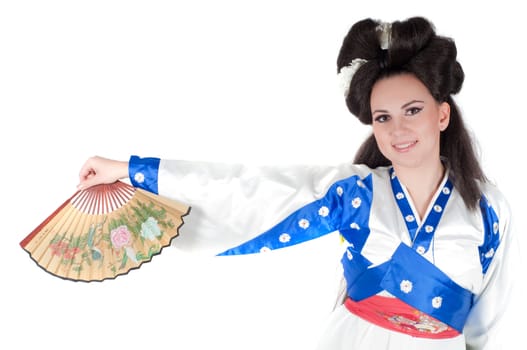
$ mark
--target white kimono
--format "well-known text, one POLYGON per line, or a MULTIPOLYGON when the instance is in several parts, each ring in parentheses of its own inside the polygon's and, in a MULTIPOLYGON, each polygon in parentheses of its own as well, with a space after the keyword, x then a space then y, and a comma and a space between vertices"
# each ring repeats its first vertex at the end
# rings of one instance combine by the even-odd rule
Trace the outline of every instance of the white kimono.
MULTIPOLYGON (((179 248, 203 251, 208 254, 243 254, 283 248, 339 230, 349 246, 343 256, 343 264, 358 254, 374 268, 390 260, 399 247, 409 247, 454 285, 466 293, 465 306, 471 303, 466 314, 455 322, 461 334, 453 338, 437 339, 414 337, 375 325, 353 314, 342 305, 336 307, 317 348, 330 350, 347 349, 494 349, 494 335, 506 306, 511 288, 514 254, 507 254, 511 238, 511 214, 506 200, 496 187, 483 183, 482 210, 469 211, 455 188, 448 187, 447 175, 434 197, 424 219, 419 217, 406 190, 387 167, 372 169, 364 165, 344 164, 334 167, 312 166, 261 167, 156 159, 131 156, 129 174, 133 185, 189 204, 192 208, 176 241, 179 248)), ((403 298, 411 294, 413 279, 422 272, 412 274, 410 269, 401 269, 400 273, 411 273, 389 291, 381 288, 373 293, 391 296, 398 291, 403 298)), ((449 303, 448 294, 426 292, 430 298, 430 312, 438 311, 449 303)))

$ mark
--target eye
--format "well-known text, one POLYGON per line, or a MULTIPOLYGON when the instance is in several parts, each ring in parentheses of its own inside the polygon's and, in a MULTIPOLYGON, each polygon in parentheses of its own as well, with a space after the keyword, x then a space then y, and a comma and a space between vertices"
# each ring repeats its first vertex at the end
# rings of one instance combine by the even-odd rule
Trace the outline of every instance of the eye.
POLYGON ((389 120, 390 118, 390 116, 386 114, 382 114, 377 116, 376 116, 374 120, 379 123, 383 123, 389 120))
POLYGON ((411 107, 406 110, 406 115, 408 116, 412 116, 419 113, 422 109, 421 107, 411 107))

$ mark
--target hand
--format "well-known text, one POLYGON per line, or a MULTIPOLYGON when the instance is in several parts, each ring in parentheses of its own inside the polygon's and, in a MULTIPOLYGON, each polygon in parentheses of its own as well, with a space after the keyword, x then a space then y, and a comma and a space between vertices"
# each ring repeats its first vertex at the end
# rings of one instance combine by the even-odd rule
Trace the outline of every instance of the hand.
POLYGON ((86 189, 95 185, 112 183, 128 176, 128 162, 109 159, 97 156, 89 158, 82 167, 79 174, 79 183, 77 186, 78 190, 86 189))

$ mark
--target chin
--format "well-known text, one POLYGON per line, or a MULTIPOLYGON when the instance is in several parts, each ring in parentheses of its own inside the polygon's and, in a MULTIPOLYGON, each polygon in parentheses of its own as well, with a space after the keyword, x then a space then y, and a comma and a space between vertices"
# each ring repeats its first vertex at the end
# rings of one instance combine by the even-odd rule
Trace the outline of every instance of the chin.
POLYGON ((390 159, 391 162, 395 169, 396 168, 416 169, 420 168, 423 163, 415 160, 411 160, 407 159, 407 160, 394 159, 390 159))

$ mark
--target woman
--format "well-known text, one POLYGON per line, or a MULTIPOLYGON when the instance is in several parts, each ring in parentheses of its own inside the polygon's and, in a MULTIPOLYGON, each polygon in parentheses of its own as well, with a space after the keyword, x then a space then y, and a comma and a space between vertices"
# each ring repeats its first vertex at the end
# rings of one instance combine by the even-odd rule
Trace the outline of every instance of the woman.
POLYGON ((346 242, 342 263, 345 285, 342 303, 335 309, 318 349, 492 349, 496 343, 495 334, 506 305, 511 284, 513 255, 508 253, 511 238, 510 211, 506 200, 497 188, 487 181, 474 152, 473 145, 452 95, 461 90, 464 74, 456 58, 456 48, 453 40, 437 35, 431 23, 422 17, 387 24, 367 19, 354 24, 343 42, 337 62, 348 109, 363 123, 372 125, 372 133, 359 150, 353 163, 330 167, 258 167, 165 160, 132 156, 128 162, 95 157, 88 159, 80 171, 80 189, 129 177, 133 185, 189 203, 194 208, 190 219, 185 226, 192 226, 193 235, 181 235, 180 245, 200 246, 200 238, 213 243, 220 255, 248 254, 286 247, 338 231, 346 242))

